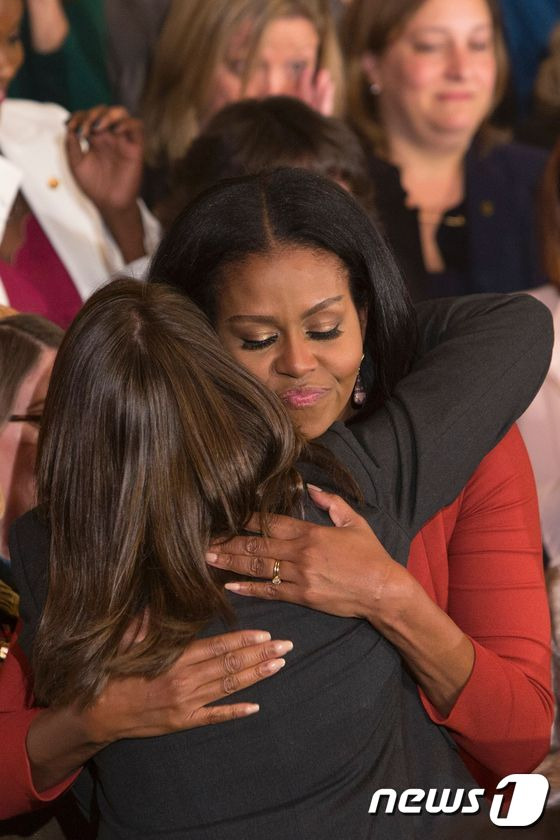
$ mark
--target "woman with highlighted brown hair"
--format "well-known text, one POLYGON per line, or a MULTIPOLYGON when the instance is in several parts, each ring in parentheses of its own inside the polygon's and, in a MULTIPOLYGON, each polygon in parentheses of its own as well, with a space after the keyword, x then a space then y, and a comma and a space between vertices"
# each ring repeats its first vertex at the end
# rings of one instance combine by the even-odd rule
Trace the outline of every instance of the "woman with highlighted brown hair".
MULTIPOLYGON (((181 159, 200 130, 223 106, 243 98, 258 98, 281 94, 300 98, 323 114, 340 114, 344 100, 343 66, 334 23, 327 0, 211 0, 201 3, 196 0, 173 0, 157 45, 144 99, 143 115, 146 132, 146 161, 162 178, 181 159)), ((165 188, 154 178, 152 200, 165 194, 165 188)))
POLYGON ((368 145, 380 219, 414 299, 475 292, 517 292, 544 282, 537 249, 535 193, 547 157, 541 150, 506 142, 486 123, 503 91, 508 69, 497 0, 391 0, 354 0, 345 16, 342 41, 348 60, 348 115, 368 145))

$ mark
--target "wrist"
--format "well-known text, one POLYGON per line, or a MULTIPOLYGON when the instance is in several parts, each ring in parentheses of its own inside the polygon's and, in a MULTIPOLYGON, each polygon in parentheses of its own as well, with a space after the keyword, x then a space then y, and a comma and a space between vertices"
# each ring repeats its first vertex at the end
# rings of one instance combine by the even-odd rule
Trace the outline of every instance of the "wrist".
POLYGON ((391 561, 387 568, 387 572, 382 582, 378 580, 373 590, 373 597, 369 600, 367 618, 376 629, 388 638, 393 634, 396 628, 406 623, 408 613, 418 597, 418 589, 423 595, 425 593, 406 569, 395 561, 391 561))

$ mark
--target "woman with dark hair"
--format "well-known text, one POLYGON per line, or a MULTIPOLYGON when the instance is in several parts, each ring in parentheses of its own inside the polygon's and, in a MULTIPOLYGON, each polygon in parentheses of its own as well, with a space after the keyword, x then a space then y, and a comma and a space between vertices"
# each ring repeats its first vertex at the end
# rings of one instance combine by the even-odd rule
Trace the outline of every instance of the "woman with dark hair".
POLYGON ((217 113, 192 143, 185 155, 174 167, 171 191, 158 210, 158 217, 166 228, 180 211, 201 192, 221 180, 285 166, 306 168, 333 179, 347 188, 369 211, 373 213, 373 194, 366 156, 357 137, 350 127, 340 119, 323 115, 300 100, 286 96, 270 96, 263 99, 242 100, 229 105, 217 113))
MULTIPOLYGON (((183 581, 213 580, 210 590, 219 609, 219 579, 204 570, 203 554, 210 539, 225 539, 232 528, 271 531, 292 521, 277 514, 270 522, 245 518, 260 506, 258 481, 247 488, 243 509, 232 504, 223 475, 238 477, 257 467, 272 478, 263 487, 294 487, 289 461, 277 462, 294 436, 280 425, 282 405, 269 395, 261 410, 262 389, 247 374, 243 380, 207 325, 179 315, 177 298, 157 286, 110 288, 94 297, 72 330, 54 377, 58 383, 47 406, 41 475, 42 497, 54 517, 48 600, 36 644, 37 696, 55 705, 41 713, 43 721, 56 714, 58 697, 96 690, 99 678, 89 656, 97 647, 101 678, 115 668, 153 668, 154 644, 165 635, 161 654, 171 660, 174 635, 193 631, 193 617, 181 609, 183 581), (89 573, 98 577, 99 599, 87 595, 87 612, 60 644, 75 658, 75 677, 49 629, 58 604, 86 590, 89 573), (182 518, 195 492, 199 540, 183 534, 182 518), (94 557, 82 568, 80 542, 87 537, 99 554, 116 558, 107 568, 94 557), (98 495, 110 525, 91 522, 91 499, 98 495), (74 387, 81 407, 79 425, 64 397, 74 387), (130 646, 127 629, 136 620, 139 646, 130 646), (280 441, 267 430, 272 408, 280 441), (210 518, 227 503, 232 516, 210 518), (177 450, 177 430, 191 464, 177 450), (67 567, 78 584, 66 582, 67 567), (171 403, 162 416, 164 397, 171 403), (137 463, 142 451, 149 463, 137 463)), ((347 610, 336 604, 337 617, 287 604, 235 599, 229 602, 241 627, 287 628, 295 643, 293 667, 284 668, 277 692, 260 687, 261 712, 248 727, 241 720, 212 731, 182 732, 164 740, 137 736, 155 733, 140 710, 127 739, 73 753, 74 763, 48 760, 44 749, 37 769, 35 732, 30 728, 27 742, 34 774, 55 784, 91 755, 103 836, 315 837, 424 836, 433 817, 384 816, 367 814, 375 787, 446 786, 468 789, 474 784, 447 738, 427 717, 396 650, 370 622, 371 589, 359 611, 347 585, 347 610)), ((549 326, 538 305, 524 300, 469 302, 470 325, 456 304, 433 309, 427 344, 441 342, 395 390, 395 396, 362 427, 378 448, 376 465, 343 423, 336 424, 320 443, 302 450, 302 477, 363 498, 359 516, 341 500, 308 487, 302 495, 307 522, 294 520, 303 533, 324 541, 337 558, 369 560, 370 572, 384 576, 390 590, 405 574, 434 643, 423 686, 447 703, 471 646, 442 610, 434 610, 404 570, 411 532, 459 490, 485 450, 493 445, 533 392, 546 364, 549 326), (465 412, 471 402, 481 424, 460 458, 445 445, 471 428, 465 412), (458 367, 467 352, 476 371, 465 370, 460 386, 442 382, 444 372, 458 367), (428 427, 437 399, 438 445, 428 427), (370 528, 380 534, 396 562, 381 549, 370 528), (322 508, 345 527, 334 530, 322 508), (492 409, 488 406, 487 385, 494 386, 492 409), (489 380, 478 382, 483 361, 489 380)), ((325 203, 318 220, 354 262, 357 284, 388 324, 376 341, 381 353, 392 351, 391 366, 377 365, 382 390, 407 369, 412 349, 397 347, 415 332, 409 305, 397 293, 399 280, 387 253, 364 215, 343 191, 306 172, 272 175, 276 198, 299 226, 299 242, 310 241, 318 197, 325 203), (382 279, 380 291, 365 292, 374 267, 382 279)), ((49 546, 44 527, 34 514, 15 526, 13 547, 27 631, 21 645, 29 654, 47 596, 45 575, 49 546)), ((223 213, 232 203, 217 201, 214 231, 227 234, 220 257, 232 261, 232 230, 243 226, 240 213, 257 210, 256 223, 276 225, 258 179, 246 180, 260 199, 236 207, 226 232, 223 213)), ((214 243, 208 207, 230 184, 199 200, 190 233, 201 244, 194 269, 207 263, 209 286, 220 280, 212 270, 207 234, 214 243)), ((323 403, 328 425, 359 365, 359 354, 352 378, 346 370, 323 403)), ((183 262, 181 218, 165 243, 167 257, 183 262)), ((271 586, 283 601, 285 581, 283 562, 271 566, 271 586)), ((301 388, 284 403, 299 401, 303 417, 318 396, 301 388)), ((315 244, 328 284, 333 280, 325 248, 315 244)), ((543 752, 536 729, 524 755, 543 752)), ((269 574, 268 558, 256 555, 253 568, 269 574)), ((291 508, 268 492, 268 510, 291 508)), ((546 679, 536 690, 547 706, 546 679)), ((348 367, 348 347, 339 349, 343 367, 348 367)), ((203 633, 225 629, 211 620, 203 633)), ((99 733, 106 726, 95 703, 99 733)), ((247 548, 261 545, 257 535, 249 537, 247 548)), ((305 317, 323 317, 323 305, 305 317)), ((436 818, 439 838, 448 826, 436 818)), ((408 663, 423 664, 409 649, 408 663)), ((346 330, 355 325, 350 305, 346 330)), ((335 272, 343 287, 344 271, 335 272)), ((169 730, 180 728, 175 716, 169 730)))
POLYGON ((504 91, 508 68, 498 0, 361 0, 355 0, 348 8, 341 28, 348 69, 348 116, 370 149, 370 165, 378 201, 379 216, 413 298, 417 299, 467 293, 520 291, 543 282, 536 237, 536 192, 547 156, 540 150, 507 141, 488 125, 488 119, 504 91))
MULTIPOLYGON (((481 440, 487 452, 507 431, 499 415, 506 397, 503 362, 479 341, 505 317, 493 340, 502 340, 515 308, 529 306, 526 299, 482 296, 463 301, 439 301, 419 306, 421 342, 416 343, 412 311, 393 261, 365 214, 345 191, 304 170, 279 170, 271 174, 224 182, 205 193, 181 214, 160 245, 151 267, 150 280, 164 280, 187 293, 208 315, 228 352, 280 396, 304 437, 330 445, 343 439, 348 449, 344 461, 356 479, 366 473, 375 483, 375 500, 401 527, 397 541, 387 541, 382 529, 375 530, 391 556, 405 564, 410 540, 438 509, 449 506, 428 523, 414 543, 407 571, 397 562, 373 560, 366 546, 351 545, 355 517, 327 494, 312 492, 314 501, 329 509, 336 523, 348 526, 344 531, 322 532, 282 519, 271 529, 273 539, 237 540, 210 552, 209 562, 240 573, 281 580, 281 585, 261 583, 227 584, 238 593, 303 604, 338 615, 363 616, 398 649, 419 685, 423 706, 434 723, 444 724, 455 738, 469 767, 488 786, 506 773, 532 769, 546 751, 550 727, 549 636, 535 493, 528 461, 516 430, 511 431, 478 467, 481 440), (359 462, 364 451, 374 462, 359 462)), ((511 355, 504 345, 508 364, 523 365, 533 355, 528 347, 511 355)))

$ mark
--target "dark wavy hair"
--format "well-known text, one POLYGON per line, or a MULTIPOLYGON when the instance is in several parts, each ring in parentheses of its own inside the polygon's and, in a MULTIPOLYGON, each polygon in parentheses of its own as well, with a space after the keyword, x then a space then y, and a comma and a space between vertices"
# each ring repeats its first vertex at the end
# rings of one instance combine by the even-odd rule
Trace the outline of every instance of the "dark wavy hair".
POLYGON ((256 253, 268 253, 278 246, 295 245, 334 254, 347 269, 351 295, 357 309, 368 311, 364 343, 365 361, 362 367, 368 397, 359 416, 369 414, 382 404, 409 369, 416 345, 415 317, 411 302, 393 258, 379 232, 366 213, 347 191, 326 178, 302 169, 279 169, 270 172, 224 181, 203 193, 178 216, 163 239, 152 261, 148 278, 150 283, 166 282, 190 297, 215 324, 216 303, 224 267, 256 253))
POLYGON ((285 96, 271 96, 263 99, 246 99, 226 106, 213 117, 190 146, 185 156, 174 168, 170 193, 158 210, 159 219, 167 227, 188 202, 209 187, 226 178, 238 177, 282 167, 301 167, 343 183, 370 213, 374 213, 373 187, 364 150, 356 134, 343 120, 322 115, 297 98, 285 96))
POLYGON ((293 465, 302 448, 281 401, 225 354, 209 322, 193 303, 169 288, 120 279, 96 292, 81 310, 64 339, 53 370, 39 443, 38 495, 51 531, 48 597, 34 647, 35 692, 39 703, 51 705, 92 701, 110 675, 154 675, 168 668, 204 623, 216 614, 232 614, 223 595, 220 574, 208 569, 204 556, 211 538, 236 535, 255 510, 261 511, 265 531, 268 512, 294 512, 302 482, 293 465), (140 626, 144 618, 146 636, 133 644, 123 642, 135 622, 140 626))

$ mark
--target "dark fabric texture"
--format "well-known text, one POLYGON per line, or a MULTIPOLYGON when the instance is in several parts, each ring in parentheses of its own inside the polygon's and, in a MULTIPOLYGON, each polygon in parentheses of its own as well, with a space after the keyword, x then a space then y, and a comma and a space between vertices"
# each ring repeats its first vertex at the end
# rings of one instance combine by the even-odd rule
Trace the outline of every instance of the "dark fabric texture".
POLYGON ((370 158, 370 167, 374 184, 378 217, 414 300, 488 292, 507 293, 532 288, 545 282, 538 254, 536 200, 540 180, 547 157, 543 150, 514 143, 497 145, 484 153, 475 142, 466 156, 464 201, 444 214, 437 236, 438 244, 446 267, 442 273, 428 273, 424 267, 420 238, 417 208, 406 207, 406 194, 401 184, 399 170, 373 154, 370 158))

